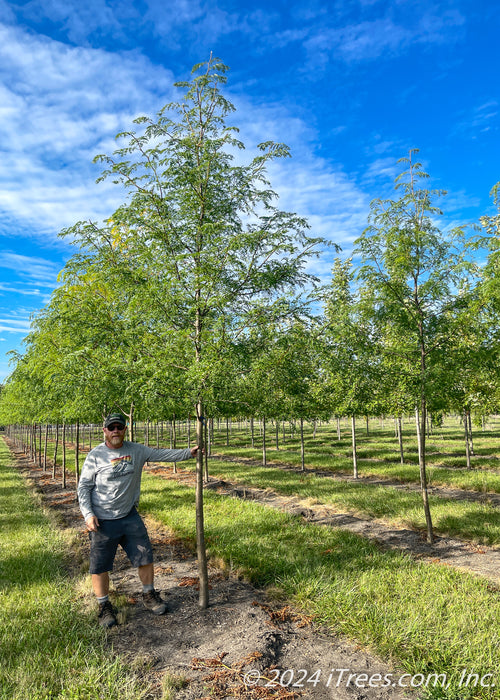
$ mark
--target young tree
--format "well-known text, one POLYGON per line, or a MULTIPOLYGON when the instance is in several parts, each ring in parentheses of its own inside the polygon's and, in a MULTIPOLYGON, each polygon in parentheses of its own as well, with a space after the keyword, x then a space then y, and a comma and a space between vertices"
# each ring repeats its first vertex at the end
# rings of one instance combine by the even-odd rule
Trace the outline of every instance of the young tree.
POLYGON ((428 498, 426 468, 426 431, 427 413, 434 399, 439 396, 439 370, 448 347, 452 326, 451 319, 455 312, 457 295, 467 276, 468 267, 464 260, 464 228, 457 228, 446 237, 432 221, 441 212, 433 203, 435 197, 445 193, 419 187, 419 180, 428 177, 414 157, 418 151, 411 150, 408 157, 400 160, 407 168, 396 180, 396 189, 402 190, 402 195, 396 200, 376 200, 372 202, 369 226, 355 243, 364 263, 358 276, 372 290, 375 300, 374 315, 386 338, 386 351, 391 353, 411 368, 407 388, 412 391, 416 411, 418 435, 420 479, 426 520, 428 541, 432 543, 434 538, 428 498))
POLYGON ((372 326, 364 311, 366 299, 354 292, 352 286, 354 273, 351 258, 343 261, 337 258, 334 263, 331 284, 322 291, 324 307, 322 342, 323 368, 325 375, 324 390, 328 397, 332 412, 339 416, 343 415, 351 417, 351 427, 353 463, 353 476, 358 478, 358 466, 356 436, 356 417, 360 415, 369 415, 376 403, 378 382, 376 378, 378 369, 377 344, 372 332, 372 326))
MULTIPOLYGON (((64 232, 86 249, 92 249, 104 268, 112 271, 118 293, 126 288, 131 306, 135 308, 142 329, 156 337, 156 347, 163 347, 159 366, 167 373, 181 356, 176 377, 185 395, 196 407, 198 444, 203 448, 203 420, 205 416, 205 398, 224 358, 224 349, 256 325, 297 314, 305 302, 301 289, 314 280, 305 270, 305 263, 316 253, 319 240, 306 236, 307 223, 302 217, 278 210, 273 203, 276 197, 265 176, 268 162, 290 155, 286 146, 269 142, 259 144, 260 154, 245 165, 235 165, 234 154, 244 148, 235 135, 237 130, 225 124, 227 117, 235 109, 220 91, 226 80, 227 67, 212 57, 207 63, 194 66, 192 81, 175 84, 186 92, 183 100, 167 105, 155 118, 141 117, 135 121, 142 132, 129 131, 118 136, 127 143, 112 155, 97 157, 107 167, 103 174, 129 189, 129 201, 117 210, 103 229, 82 222, 64 232)), ((200 607, 208 605, 208 586, 203 523, 203 457, 200 449, 197 464, 196 494, 197 540, 200 580, 200 607)))

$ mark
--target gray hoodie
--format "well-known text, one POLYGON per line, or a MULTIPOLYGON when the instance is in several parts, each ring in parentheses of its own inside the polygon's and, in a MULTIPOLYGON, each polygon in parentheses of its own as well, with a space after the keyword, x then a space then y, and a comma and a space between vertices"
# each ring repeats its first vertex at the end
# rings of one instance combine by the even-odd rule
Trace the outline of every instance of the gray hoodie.
POLYGON ((148 461, 159 462, 172 462, 185 460, 192 457, 190 449, 154 449, 138 443, 125 441, 120 449, 108 448, 104 442, 90 451, 85 460, 77 490, 80 509, 85 520, 92 514, 100 520, 112 520, 125 517, 139 501, 143 465, 148 461))

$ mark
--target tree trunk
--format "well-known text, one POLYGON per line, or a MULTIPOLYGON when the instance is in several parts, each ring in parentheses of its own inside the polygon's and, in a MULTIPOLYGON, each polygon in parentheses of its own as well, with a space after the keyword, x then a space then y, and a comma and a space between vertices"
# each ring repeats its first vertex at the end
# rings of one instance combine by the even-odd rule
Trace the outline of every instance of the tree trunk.
POLYGON ((469 428, 468 419, 466 410, 464 410, 463 419, 464 430, 465 438, 466 462, 467 469, 471 469, 470 449, 469 428))
POLYGON ((266 439, 266 419, 265 416, 262 420, 262 437, 263 443, 262 441, 263 451, 263 466, 267 466, 267 460, 266 439))
POLYGON ((38 465, 40 469, 42 466, 42 425, 40 422, 39 431, 39 440, 38 461, 38 465))
POLYGON ((57 451, 58 453, 59 431, 59 425, 60 424, 56 423, 55 444, 54 452, 53 465, 52 478, 55 479, 56 477, 57 451))
POLYGON ((340 418, 338 415, 336 419, 337 427, 337 438, 339 442, 341 439, 341 431, 340 422, 340 418))
POLYGON ((397 422, 398 428, 398 437, 399 445, 400 457, 400 461, 403 466, 404 462, 403 442, 402 431, 402 421, 401 416, 398 416, 397 422))
POLYGON ((354 478, 358 478, 357 450, 356 443, 356 437, 355 432, 356 422, 355 417, 353 414, 351 419, 352 433, 352 441, 353 463, 353 472, 354 478))
POLYGON ((43 464, 43 470, 46 471, 47 469, 47 459, 48 441, 48 437, 49 427, 48 422, 45 427, 44 445, 43 464))
POLYGON ((207 608, 209 603, 208 584, 208 573, 204 529, 203 476, 204 458, 203 452, 204 442, 203 417, 203 407, 201 397, 197 405, 197 442, 198 448, 196 460, 196 493, 195 497, 196 505, 196 529, 197 555, 199 579, 199 607, 203 609, 207 608))
POLYGON ((66 488, 66 424, 67 423, 63 422, 62 431, 62 488, 66 488))
POLYGON ((469 430, 468 431, 470 443, 470 449, 471 455, 474 455, 473 437, 471 415, 470 410, 468 410, 467 413, 469 430))
POLYGON ((129 421, 129 426, 128 430, 130 438, 130 441, 134 441, 135 436, 134 423, 134 403, 132 402, 130 406, 129 421))
POLYGON ((417 434, 419 450, 419 462, 421 489, 423 501, 427 532, 427 540, 430 544, 434 544, 434 536, 428 496, 426 469, 426 412, 427 414, 425 398, 421 399, 421 411, 419 416, 418 406, 416 409, 416 416, 417 434))
POLYGON ((204 419, 204 441, 205 449, 204 462, 205 482, 209 482, 208 459, 209 454, 208 443, 209 443, 208 436, 208 429, 209 423, 208 419, 204 419))
POLYGON ((304 442, 303 417, 301 417, 300 420, 300 431, 301 453, 301 470, 305 472, 305 451, 304 442))
POLYGON ((79 479, 80 475, 79 462, 79 456, 80 426, 79 421, 76 422, 75 441, 75 467, 76 485, 78 486, 79 479))
MULTIPOLYGON (((199 599, 198 604, 201 609, 206 609, 209 603, 208 571, 204 527, 204 495, 203 491, 204 439, 203 420, 204 416, 203 395, 203 384, 199 386, 198 400, 196 406, 196 433, 198 449, 196 459, 196 488, 195 497, 197 554, 199 581, 199 599)), ((197 363, 201 363, 202 355, 202 314, 199 306, 196 311, 195 328, 195 358, 197 363)), ((196 288, 196 302, 200 303, 200 290, 196 288)))

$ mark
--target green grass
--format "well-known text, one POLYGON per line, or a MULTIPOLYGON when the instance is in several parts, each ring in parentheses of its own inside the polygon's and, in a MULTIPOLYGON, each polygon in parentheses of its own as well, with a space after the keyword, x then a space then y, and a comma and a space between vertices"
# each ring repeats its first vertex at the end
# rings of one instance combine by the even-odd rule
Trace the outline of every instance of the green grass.
POLYGON ((68 578, 64 565, 70 544, 63 534, 53 526, 27 491, 23 481, 11 465, 11 458, 4 442, 0 441, 0 699, 5 700, 95 700, 138 700, 143 693, 133 673, 107 649, 105 633, 98 627, 94 610, 89 613, 75 592, 77 581, 68 578))
MULTIPOLYGON (((356 640, 396 663, 407 673, 446 673, 451 686, 446 690, 439 688, 429 689, 428 697, 461 700, 498 697, 495 690, 484 688, 458 688, 458 680, 464 668, 479 674, 498 673, 500 637, 499 633, 500 603, 498 592, 481 579, 440 566, 418 563, 405 554, 382 551, 370 541, 345 531, 304 524, 300 519, 254 503, 225 497, 209 492, 206 496, 205 516, 206 540, 210 555, 224 560, 228 566, 243 573, 254 583, 279 589, 284 596, 328 626, 337 634, 356 640)), ((145 473, 141 507, 182 537, 192 541, 195 527, 194 492, 186 486, 145 473)))
MULTIPOLYGON (((339 511, 379 518, 389 523, 425 530, 425 520, 421 496, 418 491, 406 491, 389 487, 337 480, 316 476, 310 473, 303 473, 267 467, 251 466, 242 463, 213 460, 209 463, 210 476, 250 487, 267 488, 286 496, 296 496, 329 505, 339 511)), ((475 542, 493 545, 500 545, 500 510, 492 505, 467 501, 458 501, 430 495, 431 512, 435 529, 439 533, 471 540, 475 542)))
MULTIPOLYGON (((474 442, 475 454, 472 458, 472 469, 466 469, 466 463, 463 430, 456 418, 447 418, 442 428, 437 428, 427 441, 427 460, 430 484, 484 492, 500 493, 500 433, 496 421, 485 431, 474 428, 474 442)), ((370 432, 367 436, 363 421, 358 421, 357 436, 359 471, 361 475, 397 480, 403 483, 419 483, 417 444, 414 426, 408 423, 403 430, 405 465, 400 464, 398 443, 392 430, 387 427, 392 421, 381 422, 374 419, 370 421, 370 432)), ((340 473, 352 473, 352 450, 349 424, 343 420, 341 441, 337 439, 336 427, 333 423, 320 425, 314 438, 312 428, 308 423, 305 430, 306 468, 324 470, 340 473)), ((249 430, 234 429, 230 437, 230 446, 225 445, 225 435, 217 435, 213 451, 223 455, 262 460, 261 436, 255 430, 255 448, 251 447, 249 430)), ((297 430, 292 438, 288 434, 284 443, 280 430, 280 449, 276 451, 274 435, 269 431, 267 442, 267 460, 270 465, 274 462, 284 462, 294 466, 300 466, 300 446, 297 430)))

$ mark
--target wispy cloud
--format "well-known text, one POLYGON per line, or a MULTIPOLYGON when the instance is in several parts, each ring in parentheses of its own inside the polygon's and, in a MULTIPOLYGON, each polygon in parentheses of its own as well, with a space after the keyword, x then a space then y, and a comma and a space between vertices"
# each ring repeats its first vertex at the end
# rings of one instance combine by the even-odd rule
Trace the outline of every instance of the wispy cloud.
POLYGON ((436 11, 433 6, 421 2, 408 13, 408 4, 398 13, 397 6, 387 6, 384 15, 376 18, 364 19, 361 7, 357 13, 356 22, 346 15, 342 16, 338 13, 330 13, 326 18, 320 15, 300 29, 288 30, 278 33, 278 41, 282 46, 288 43, 301 42, 309 59, 304 70, 324 70, 332 61, 340 61, 348 64, 373 61, 382 57, 395 57, 407 51, 410 47, 441 44, 457 41, 466 21, 459 11, 453 8, 436 11))
POLYGON ((59 229, 85 218, 103 219, 117 206, 116 192, 108 185, 93 185, 100 169, 92 163, 93 155, 113 149, 115 133, 129 127, 139 113, 155 111, 171 98, 173 77, 169 70, 151 64, 147 58, 137 52, 111 53, 101 49, 74 47, 6 25, 0 25, 0 128, 2 132, 4 153, 0 162, 0 207, 7 215, 32 224, 35 230, 59 229))
POLYGON ((500 104, 495 100, 489 100, 474 107, 467 113, 462 112, 459 116, 453 133, 467 135, 469 138, 476 139, 486 132, 491 131, 498 131, 500 126, 499 122, 500 104))
POLYGON ((0 251, 0 267, 16 272, 20 277, 32 280, 36 280, 36 284, 41 286, 54 287, 59 268, 54 262, 37 257, 32 257, 7 251, 0 251))
POLYGON ((42 297, 46 295, 46 292, 43 292, 39 289, 23 288, 5 284, 0 283, 0 292, 10 292, 15 294, 19 294, 27 296, 31 296, 42 297))
POLYGON ((21 320, 13 318, 0 318, 0 332, 10 332, 21 333, 26 334, 30 329, 30 323, 29 319, 25 319, 21 320))

